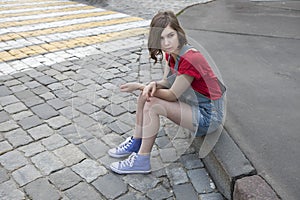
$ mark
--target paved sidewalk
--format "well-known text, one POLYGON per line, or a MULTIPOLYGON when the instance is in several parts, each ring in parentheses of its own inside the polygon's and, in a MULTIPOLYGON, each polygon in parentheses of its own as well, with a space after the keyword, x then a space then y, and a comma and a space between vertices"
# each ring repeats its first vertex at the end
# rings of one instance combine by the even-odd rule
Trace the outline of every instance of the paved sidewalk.
POLYGON ((146 82, 158 78, 162 75, 162 66, 149 63, 146 45, 148 20, 69 1, 47 0, 36 0, 24 1, 2 0, 0 11, 0 133, 0 199, 73 199, 175 199, 223 199, 208 174, 202 162, 198 159, 197 151, 190 146, 193 139, 186 131, 175 126, 166 119, 161 119, 162 126, 152 154, 152 173, 148 175, 116 175, 109 170, 108 165, 117 160, 107 156, 107 150, 117 145, 131 134, 134 126, 135 102, 137 94, 120 93, 117 86, 128 81, 146 82))

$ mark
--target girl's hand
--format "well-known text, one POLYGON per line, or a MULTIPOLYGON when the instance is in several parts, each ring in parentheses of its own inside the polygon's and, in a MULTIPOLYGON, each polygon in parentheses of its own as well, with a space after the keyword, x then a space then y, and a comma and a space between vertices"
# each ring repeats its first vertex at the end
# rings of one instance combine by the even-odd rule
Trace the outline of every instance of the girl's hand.
POLYGON ((120 86, 121 93, 122 92, 132 92, 136 90, 140 90, 141 89, 143 85, 139 83, 135 82, 131 82, 133 83, 127 83, 120 86))
POLYGON ((156 82, 151 82, 146 86, 144 87, 142 95, 147 101, 150 101, 150 97, 154 96, 154 92, 155 93, 157 88, 156 86, 156 82))

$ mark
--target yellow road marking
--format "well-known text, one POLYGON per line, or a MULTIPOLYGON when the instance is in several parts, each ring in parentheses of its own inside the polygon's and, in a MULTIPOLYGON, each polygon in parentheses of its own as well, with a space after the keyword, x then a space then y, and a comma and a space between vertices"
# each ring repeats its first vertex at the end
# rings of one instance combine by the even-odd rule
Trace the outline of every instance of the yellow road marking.
POLYGON ((34 15, 44 13, 42 14, 51 13, 62 12, 78 10, 84 10, 95 9, 95 7, 91 6, 81 6, 80 8, 78 7, 65 8, 53 9, 38 11, 31 11, 27 12, 15 13, 1 14, 0 20, 1 18, 14 17, 23 16, 34 15))
POLYGON ((5 22, 0 24, 0 28, 5 28, 9 27, 27 25, 31 24, 44 23, 53 22, 58 21, 72 19, 85 18, 99 16, 114 14, 116 14, 116 12, 110 11, 104 11, 104 12, 86 13, 77 14, 71 15, 62 16, 46 18, 38 19, 34 19, 21 21, 11 22, 13 21, 7 22, 5 22))
POLYGON ((0 12, 2 10, 16 10, 30 8, 42 7, 55 6, 66 5, 77 4, 79 3, 69 2, 71 1, 67 1, 65 2, 56 2, 43 4, 31 5, 27 5, 19 6, 19 5, 8 7, 4 7, 0 8, 0 12))
MULTIPOLYGON (((33 2, 33 3, 37 2, 41 2, 50 1, 57 2, 57 0, 25 0, 27 1, 23 3, 28 3, 33 2)), ((23 1, 21 0, 17 1, 8 1, 2 2, 4 1, 0 2, 0 4, 15 4, 23 1)))
POLYGON ((18 39, 38 36, 50 34, 68 32, 72 31, 79 30, 96 27, 105 26, 116 24, 119 24, 129 22, 144 20, 142 18, 134 17, 127 17, 129 18, 113 19, 114 20, 100 21, 92 22, 88 23, 78 24, 66 26, 54 28, 44 29, 40 30, 30 31, 16 33, 12 33, 1 35, 0 36, 0 41, 5 41, 18 39))
POLYGON ((96 36, 85 37, 81 37, 63 41, 58 41, 40 45, 35 45, 12 50, 8 51, 4 51, 0 52, 0 62, 6 62, 18 59, 27 58, 25 57, 40 55, 48 52, 52 52, 64 50, 82 46, 86 46, 108 41, 120 39, 135 36, 144 34, 148 32, 148 28, 136 28, 134 29, 126 30, 122 31, 96 35, 96 36))

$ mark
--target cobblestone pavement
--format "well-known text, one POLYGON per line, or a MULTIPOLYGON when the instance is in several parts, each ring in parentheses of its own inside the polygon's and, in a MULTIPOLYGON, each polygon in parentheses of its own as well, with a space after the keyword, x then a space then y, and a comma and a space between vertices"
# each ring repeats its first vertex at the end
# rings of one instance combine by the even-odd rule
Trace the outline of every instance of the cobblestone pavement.
POLYGON ((197 158, 197 151, 190 146, 193 139, 187 131, 180 129, 164 118, 161 119, 162 125, 152 153, 152 173, 148 175, 116 175, 109 170, 108 165, 117 159, 110 158, 107 154, 108 149, 117 145, 131 134, 134 126, 135 102, 137 94, 119 93, 117 85, 130 81, 146 82, 158 78, 162 75, 162 66, 149 63, 146 45, 148 20, 67 0, 30 0, 26 1, 8 0, 0 0, 0 16, 0 158, 0 199, 65 199, 131 199, 222 199, 209 176, 202 162, 197 158))

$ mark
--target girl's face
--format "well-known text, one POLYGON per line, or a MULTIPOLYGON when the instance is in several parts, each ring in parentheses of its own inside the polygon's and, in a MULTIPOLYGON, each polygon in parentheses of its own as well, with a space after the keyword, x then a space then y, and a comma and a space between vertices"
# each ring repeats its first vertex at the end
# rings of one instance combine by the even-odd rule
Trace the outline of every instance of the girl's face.
POLYGON ((162 50, 168 53, 177 54, 179 53, 179 48, 178 50, 179 45, 179 41, 177 32, 168 25, 162 32, 161 35, 161 46, 162 50))

